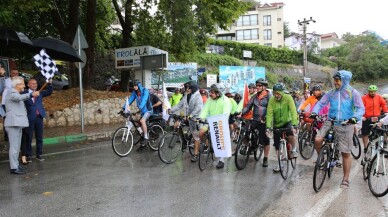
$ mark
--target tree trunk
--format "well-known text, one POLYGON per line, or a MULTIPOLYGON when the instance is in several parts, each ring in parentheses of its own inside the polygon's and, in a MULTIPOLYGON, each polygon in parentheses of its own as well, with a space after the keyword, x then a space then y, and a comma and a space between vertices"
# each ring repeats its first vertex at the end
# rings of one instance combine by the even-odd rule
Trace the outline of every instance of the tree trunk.
POLYGON ((83 82, 83 86, 87 89, 91 88, 90 87, 90 81, 93 79, 94 75, 94 67, 95 51, 96 29, 96 0, 88 0, 87 7, 86 31, 86 39, 88 43, 89 47, 86 49, 86 53, 87 61, 85 69, 84 67, 83 82))

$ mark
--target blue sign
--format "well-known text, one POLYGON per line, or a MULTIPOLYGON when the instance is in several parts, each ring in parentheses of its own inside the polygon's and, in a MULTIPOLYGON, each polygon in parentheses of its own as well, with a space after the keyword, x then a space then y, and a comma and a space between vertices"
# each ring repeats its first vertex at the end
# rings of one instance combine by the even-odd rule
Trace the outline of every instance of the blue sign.
POLYGON ((244 89, 244 84, 255 83, 256 80, 260 78, 265 78, 265 68, 263 67, 240 66, 219 66, 219 77, 220 83, 223 83, 227 89, 230 89, 227 91, 232 92, 243 93, 244 89))

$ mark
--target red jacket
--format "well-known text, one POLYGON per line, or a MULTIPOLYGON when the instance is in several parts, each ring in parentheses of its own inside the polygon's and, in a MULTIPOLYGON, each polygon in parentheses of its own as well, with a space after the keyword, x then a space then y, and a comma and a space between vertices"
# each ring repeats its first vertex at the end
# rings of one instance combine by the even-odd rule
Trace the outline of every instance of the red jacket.
POLYGON ((388 109, 385 101, 381 95, 377 94, 376 93, 374 97, 372 97, 368 94, 365 94, 362 98, 363 103, 365 107, 365 112, 363 117, 368 118, 373 117, 377 117, 381 115, 381 111, 385 112, 383 113, 388 113, 388 109))

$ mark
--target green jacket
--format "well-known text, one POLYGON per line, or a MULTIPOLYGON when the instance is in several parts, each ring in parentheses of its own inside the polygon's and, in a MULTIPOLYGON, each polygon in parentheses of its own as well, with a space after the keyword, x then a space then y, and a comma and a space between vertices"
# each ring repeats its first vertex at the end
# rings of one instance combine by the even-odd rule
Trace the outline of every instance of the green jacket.
POLYGON ((293 126, 299 125, 298 124, 298 117, 294 101, 291 95, 283 93, 281 93, 282 97, 280 101, 276 100, 275 96, 272 96, 269 101, 267 109, 266 120, 266 128, 278 128, 282 127, 288 123, 291 122, 293 126))
POLYGON ((173 93, 175 94, 171 95, 171 97, 169 101, 171 106, 172 107, 178 104, 182 98, 183 96, 181 93, 177 94, 173 93))
POLYGON ((213 100, 213 99, 209 97, 204 106, 199 117, 202 119, 206 119, 208 117, 223 114, 227 114, 228 116, 231 112, 232 106, 231 107, 231 102, 228 97, 227 97, 223 95, 221 97, 216 100, 213 100))

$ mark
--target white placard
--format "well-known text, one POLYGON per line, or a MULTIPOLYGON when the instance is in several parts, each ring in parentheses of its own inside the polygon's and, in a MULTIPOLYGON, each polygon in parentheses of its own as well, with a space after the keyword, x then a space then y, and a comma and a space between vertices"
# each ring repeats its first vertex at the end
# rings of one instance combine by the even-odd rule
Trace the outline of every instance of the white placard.
POLYGON ((209 124, 210 135, 211 133, 212 146, 216 157, 231 157, 232 154, 231 145, 229 126, 228 120, 229 116, 225 114, 221 114, 223 115, 218 115, 206 118, 209 124))
POLYGON ((207 74, 207 87, 209 87, 213 84, 216 84, 217 82, 217 75, 213 74, 207 74))

